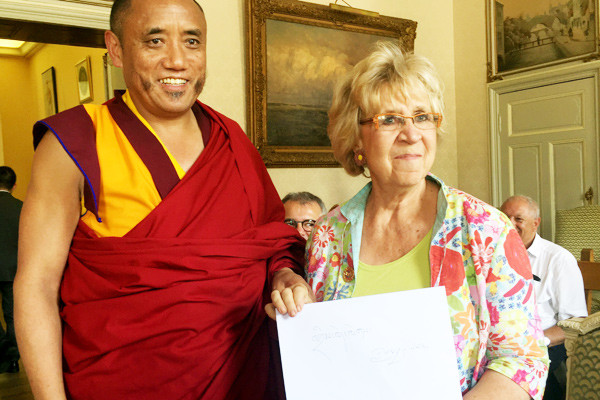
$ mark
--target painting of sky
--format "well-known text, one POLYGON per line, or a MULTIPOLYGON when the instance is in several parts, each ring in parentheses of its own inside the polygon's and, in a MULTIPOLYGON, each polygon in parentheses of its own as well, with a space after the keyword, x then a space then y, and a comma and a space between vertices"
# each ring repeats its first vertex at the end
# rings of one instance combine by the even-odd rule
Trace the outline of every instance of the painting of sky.
POLYGON ((389 37, 268 19, 266 26, 267 48, 267 142, 272 145, 297 146, 328 146, 329 142, 326 135, 327 111, 330 105, 333 88, 338 79, 343 76, 359 61, 371 52, 376 42, 382 40, 398 40, 389 37))

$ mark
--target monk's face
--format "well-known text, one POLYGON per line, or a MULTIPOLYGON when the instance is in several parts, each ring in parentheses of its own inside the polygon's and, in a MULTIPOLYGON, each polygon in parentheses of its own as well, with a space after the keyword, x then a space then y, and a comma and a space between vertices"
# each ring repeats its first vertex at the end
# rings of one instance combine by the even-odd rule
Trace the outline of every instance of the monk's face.
POLYGON ((113 60, 117 66, 122 66, 125 82, 138 111, 148 120, 156 118, 174 118, 190 110, 192 105, 202 91, 206 75, 206 21, 203 13, 194 0, 132 0, 131 7, 127 10, 123 22, 122 37, 117 48, 117 60, 113 60))

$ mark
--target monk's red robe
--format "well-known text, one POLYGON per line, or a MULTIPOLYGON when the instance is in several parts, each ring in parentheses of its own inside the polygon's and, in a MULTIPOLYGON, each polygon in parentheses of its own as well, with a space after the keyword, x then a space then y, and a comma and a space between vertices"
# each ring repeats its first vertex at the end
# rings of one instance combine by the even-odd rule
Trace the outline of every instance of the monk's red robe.
MULTIPOLYGON (((270 285, 266 282, 273 272, 285 267, 298 268, 303 252, 303 243, 293 229, 282 223, 284 215, 283 208, 260 157, 237 123, 198 102, 193 109, 200 121, 203 115, 210 119, 210 140, 196 162, 180 181, 177 175, 160 167, 162 154, 142 156, 143 150, 136 149, 152 174, 164 199, 148 216, 123 237, 98 237, 81 220, 74 235, 60 291, 63 331, 64 377, 69 399, 99 399, 264 399, 269 357, 264 308, 270 285)), ((83 172, 86 179, 86 203, 89 210, 97 212, 98 182, 102 179, 93 150, 94 132, 84 109, 78 107, 38 123, 34 129, 35 145, 48 128, 53 132, 83 172)), ((132 129, 152 146, 156 138, 144 128, 128 121, 130 110, 118 98, 108 103, 112 115, 124 131, 132 129)))

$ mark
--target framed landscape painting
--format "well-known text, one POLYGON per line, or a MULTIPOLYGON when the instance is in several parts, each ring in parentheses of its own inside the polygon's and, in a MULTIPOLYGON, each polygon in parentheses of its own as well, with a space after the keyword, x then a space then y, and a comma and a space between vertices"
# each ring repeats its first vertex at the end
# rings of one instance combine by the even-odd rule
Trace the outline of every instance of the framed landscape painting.
POLYGON ((248 47, 247 61, 248 65, 248 133, 268 167, 328 167, 339 166, 334 159, 326 132, 328 119, 327 115, 335 82, 372 50, 375 43, 382 40, 394 41, 408 51, 413 49, 417 23, 406 19, 383 16, 373 12, 344 7, 334 8, 300 1, 282 0, 246 0, 248 47))
POLYGON ((591 59, 598 58, 598 13, 596 0, 488 0, 488 35, 489 81, 501 79, 503 75, 524 71, 579 59, 591 59))

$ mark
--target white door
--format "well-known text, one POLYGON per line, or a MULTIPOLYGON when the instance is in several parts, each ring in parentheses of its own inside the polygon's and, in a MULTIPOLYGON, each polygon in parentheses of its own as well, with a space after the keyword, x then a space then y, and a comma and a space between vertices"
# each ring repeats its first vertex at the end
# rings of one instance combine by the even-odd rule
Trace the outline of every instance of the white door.
POLYGON ((546 239, 554 240, 554 218, 556 210, 574 208, 584 204, 584 193, 589 187, 593 188, 596 199, 598 191, 597 128, 596 80, 592 77, 535 87, 500 94, 498 104, 499 119, 498 123, 499 137, 498 141, 500 182, 499 189, 499 198, 504 199, 513 194, 529 195, 539 203, 542 220, 539 233, 546 239))

